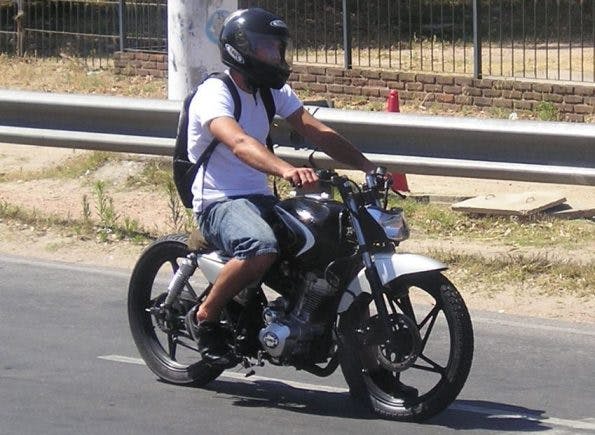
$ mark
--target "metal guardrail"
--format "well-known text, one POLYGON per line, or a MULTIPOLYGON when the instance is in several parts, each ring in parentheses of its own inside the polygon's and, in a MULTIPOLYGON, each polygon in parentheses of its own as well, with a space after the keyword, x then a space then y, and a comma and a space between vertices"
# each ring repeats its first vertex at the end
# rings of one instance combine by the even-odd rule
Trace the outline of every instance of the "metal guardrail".
MULTIPOLYGON (((339 131, 357 145, 371 160, 392 170, 420 174, 590 185, 595 185, 595 125, 552 122, 518 121, 420 116, 389 113, 348 111, 308 106, 314 116, 339 131)), ((0 143, 9 143, 162 155, 171 155, 181 102, 101 96, 88 96, 0 90, 0 143)), ((306 164, 312 148, 293 132, 283 120, 277 119, 272 130, 273 141, 278 144, 277 155, 296 164, 306 164)), ((323 166, 345 167, 317 152, 315 160, 323 166)))

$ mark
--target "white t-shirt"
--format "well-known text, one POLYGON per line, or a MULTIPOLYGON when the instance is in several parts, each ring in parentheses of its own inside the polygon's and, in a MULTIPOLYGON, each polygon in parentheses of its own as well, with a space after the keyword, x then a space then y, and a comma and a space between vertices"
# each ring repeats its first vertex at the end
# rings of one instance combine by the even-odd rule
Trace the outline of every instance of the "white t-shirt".
MULTIPOLYGON (((194 212, 200 212, 211 203, 225 197, 255 194, 271 194, 266 174, 254 169, 237 158, 225 144, 219 143, 215 148, 206 166, 202 165, 198 172, 192 187, 194 212)), ((210 121, 219 117, 234 117, 234 101, 225 83, 218 78, 210 78, 200 85, 189 107, 188 146, 188 153, 190 162, 196 162, 213 138, 208 126, 210 121)), ((241 112, 239 124, 246 133, 261 142, 264 146, 269 130, 269 125, 266 109, 259 93, 255 96, 237 87, 241 103, 241 112)), ((287 83, 281 90, 271 89, 277 115, 285 119, 303 105, 287 83)))

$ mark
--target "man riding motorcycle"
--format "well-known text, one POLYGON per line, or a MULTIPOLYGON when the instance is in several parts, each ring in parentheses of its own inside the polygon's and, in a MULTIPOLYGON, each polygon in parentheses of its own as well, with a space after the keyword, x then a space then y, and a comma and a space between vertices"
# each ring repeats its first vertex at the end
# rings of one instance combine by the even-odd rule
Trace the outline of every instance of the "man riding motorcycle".
POLYGON ((311 168, 296 167, 274 155, 265 144, 270 127, 262 94, 264 89, 270 89, 274 103, 276 115, 286 119, 293 129, 333 158, 357 169, 367 172, 374 170, 374 165, 344 137, 315 118, 305 110, 301 102, 286 82, 291 72, 291 42, 286 24, 281 18, 260 8, 238 10, 225 20, 220 36, 219 45, 222 62, 230 68, 226 71, 237 89, 242 107, 239 119, 234 116, 234 100, 222 80, 210 77, 200 85, 190 105, 188 135, 188 155, 191 162, 197 162, 209 143, 216 139, 219 143, 206 163, 200 167, 192 185, 193 210, 199 227, 207 241, 232 259, 223 268, 205 300, 190 310, 186 318, 186 327, 196 341, 202 356, 213 364, 224 366, 233 365, 230 349, 219 322, 221 311, 230 300, 250 283, 259 281, 276 260, 279 249, 275 236, 267 221, 277 200, 267 185, 267 174, 280 177, 295 185, 307 188, 317 181, 318 177, 311 168))

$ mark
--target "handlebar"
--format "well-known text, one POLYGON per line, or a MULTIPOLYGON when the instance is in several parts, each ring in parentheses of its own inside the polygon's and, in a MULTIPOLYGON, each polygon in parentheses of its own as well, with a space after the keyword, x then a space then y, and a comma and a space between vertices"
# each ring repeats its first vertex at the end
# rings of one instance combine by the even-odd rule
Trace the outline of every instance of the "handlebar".
POLYGON ((375 204, 380 206, 380 199, 384 196, 384 207, 387 207, 388 190, 392 183, 392 178, 384 167, 378 167, 373 171, 365 175, 365 181, 361 188, 346 176, 340 176, 334 171, 323 169, 316 169, 316 175, 318 176, 320 184, 337 188, 341 195, 344 201, 350 198, 362 204, 375 204))
MULTIPOLYGON (((392 178, 385 167, 378 167, 373 171, 366 174, 364 188, 373 189, 390 187, 392 184, 392 178)), ((317 169, 315 172, 318 177, 320 182, 337 186, 349 180, 346 176, 339 176, 336 172, 325 169, 317 169)))

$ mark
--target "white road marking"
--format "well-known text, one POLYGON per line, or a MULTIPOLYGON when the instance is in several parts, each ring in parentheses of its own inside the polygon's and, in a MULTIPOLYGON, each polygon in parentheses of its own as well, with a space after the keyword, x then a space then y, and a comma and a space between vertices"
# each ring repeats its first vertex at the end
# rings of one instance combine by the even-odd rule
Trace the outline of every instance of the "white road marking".
MULTIPOLYGON (((595 420, 590 418, 583 420, 571 420, 545 416, 543 417, 527 414, 510 413, 510 409, 503 409, 460 404, 455 402, 448 409, 503 418, 524 420, 538 422, 548 425, 558 426, 578 430, 588 430, 595 431, 595 420)), ((220 375, 223 377, 246 382, 262 381, 277 382, 285 384, 292 387, 306 389, 314 391, 347 393, 348 389, 344 388, 299 382, 253 375, 246 379, 245 374, 237 372, 225 371, 220 375)), ((118 355, 106 355, 102 356, 98 356, 99 359, 116 362, 141 365, 146 365, 142 359, 118 355)))
MULTIPOLYGON (((348 392, 349 390, 345 388, 334 387, 315 384, 304 383, 260 376, 254 375, 247 378, 244 373, 225 371, 219 376, 248 382, 257 381, 269 381, 280 382, 293 387, 325 392, 348 392)), ((129 357, 118 355, 106 355, 97 357, 100 359, 117 362, 140 365, 146 365, 142 359, 129 357)))
POLYGON ((265 377, 254 375, 246 378, 245 374, 236 372, 225 371, 221 376, 233 379, 250 382, 255 381, 259 381, 278 382, 296 388, 306 389, 314 391, 327 392, 336 393, 334 392, 342 393, 346 393, 350 390, 346 389, 348 388, 327 386, 318 384, 313 384, 274 378, 265 377))
POLYGON ((99 359, 117 362, 127 363, 129 364, 146 365, 146 363, 141 358, 137 358, 129 357, 118 355, 106 355, 102 356, 98 356, 99 359))

